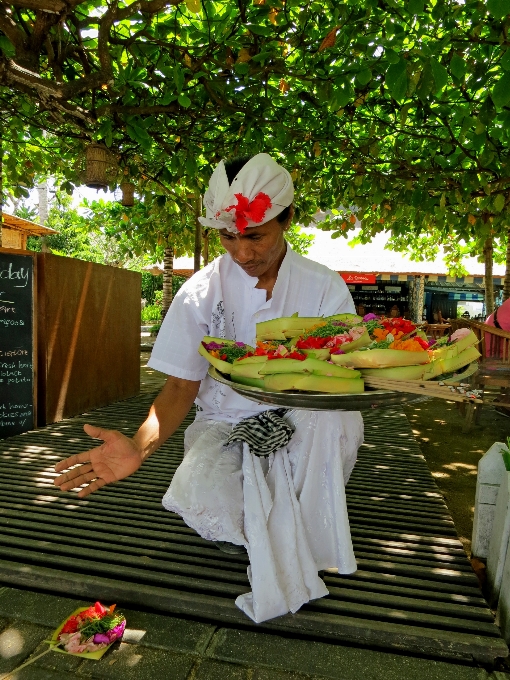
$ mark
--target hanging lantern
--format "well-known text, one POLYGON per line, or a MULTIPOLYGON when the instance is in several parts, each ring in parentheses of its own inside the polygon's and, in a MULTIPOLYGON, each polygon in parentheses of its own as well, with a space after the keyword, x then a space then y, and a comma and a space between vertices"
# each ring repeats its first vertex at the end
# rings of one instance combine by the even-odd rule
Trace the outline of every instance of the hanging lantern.
POLYGON ((104 189, 108 187, 107 172, 109 161, 109 156, 108 149, 103 145, 94 143, 89 145, 86 150, 85 184, 91 188, 100 189, 104 189))
POLYGON ((134 196, 135 186, 130 182, 123 182, 119 185, 122 192, 122 196, 121 203, 123 206, 130 207, 134 206, 134 196))

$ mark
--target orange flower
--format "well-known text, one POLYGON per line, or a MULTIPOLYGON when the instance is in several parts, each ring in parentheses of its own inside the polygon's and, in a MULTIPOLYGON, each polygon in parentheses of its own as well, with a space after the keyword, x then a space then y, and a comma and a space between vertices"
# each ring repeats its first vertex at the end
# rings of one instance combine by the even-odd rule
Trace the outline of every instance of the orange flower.
POLYGON ((384 341, 389 331, 385 329, 374 328, 373 335, 377 341, 384 341))
POLYGON ((425 351, 423 347, 417 342, 413 339, 409 339, 404 341, 396 340, 390 344, 389 348, 392 349, 402 350, 409 351, 425 351))

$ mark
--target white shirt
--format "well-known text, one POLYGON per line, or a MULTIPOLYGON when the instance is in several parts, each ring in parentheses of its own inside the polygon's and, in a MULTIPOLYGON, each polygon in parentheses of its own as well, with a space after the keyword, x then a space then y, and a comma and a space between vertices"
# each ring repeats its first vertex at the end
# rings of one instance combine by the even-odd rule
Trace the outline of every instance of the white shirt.
POLYGON ((202 381, 196 401, 199 411, 196 418, 236 423, 242 419, 266 410, 269 406, 250 401, 207 375, 209 362, 197 352, 204 335, 231 339, 254 346, 256 334, 256 323, 276 318, 290 316, 296 312, 301 316, 328 316, 339 313, 355 313, 355 307, 347 286, 337 272, 297 254, 287 245, 287 251, 279 270, 271 299, 266 301, 266 290, 255 288, 259 278, 249 276, 226 253, 191 277, 179 290, 163 322, 148 363, 149 367, 179 378, 195 381, 202 381))

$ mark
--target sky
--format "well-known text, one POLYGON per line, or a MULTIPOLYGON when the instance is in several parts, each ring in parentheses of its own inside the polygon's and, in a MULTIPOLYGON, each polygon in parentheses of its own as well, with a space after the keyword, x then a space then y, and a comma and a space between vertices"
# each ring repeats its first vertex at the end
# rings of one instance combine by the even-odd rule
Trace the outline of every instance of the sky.
MULTIPOLYGON (((448 274, 447 269, 441 257, 432 262, 414 262, 403 254, 384 249, 389 238, 389 234, 378 234, 370 244, 350 246, 345 238, 331 239, 330 233, 312 228, 302 228, 304 233, 315 235, 315 240, 307 255, 310 259, 325 265, 336 271, 353 272, 383 272, 437 274, 448 274)), ((463 263, 470 275, 484 276, 484 264, 479 262, 474 258, 466 258, 463 263)), ((193 269, 193 258, 175 258, 174 269, 193 269)), ((494 265, 494 276, 504 276, 505 272, 504 265, 494 265)), ((354 236, 356 232, 352 232, 348 240, 354 236)))

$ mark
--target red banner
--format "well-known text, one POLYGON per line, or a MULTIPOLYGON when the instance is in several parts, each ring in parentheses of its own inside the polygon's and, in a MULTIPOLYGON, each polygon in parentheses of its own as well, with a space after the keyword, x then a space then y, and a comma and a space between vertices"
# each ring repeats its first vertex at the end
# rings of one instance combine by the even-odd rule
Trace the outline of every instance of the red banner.
POLYGON ((346 283, 353 284, 376 284, 376 275, 367 273, 348 273, 342 272, 340 274, 346 283))

